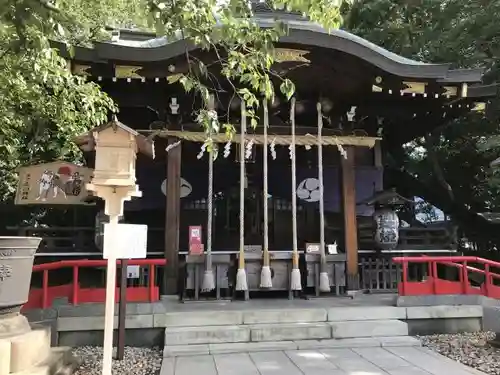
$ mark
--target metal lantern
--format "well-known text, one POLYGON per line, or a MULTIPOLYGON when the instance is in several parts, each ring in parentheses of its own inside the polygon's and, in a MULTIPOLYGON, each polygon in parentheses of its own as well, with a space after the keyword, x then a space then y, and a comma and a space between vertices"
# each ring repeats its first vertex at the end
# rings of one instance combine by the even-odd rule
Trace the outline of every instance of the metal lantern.
POLYGON ((381 250, 393 250, 397 247, 399 239, 399 226, 400 222, 396 210, 399 207, 405 204, 414 202, 401 196, 393 189, 387 191, 377 192, 370 198, 364 201, 359 203, 359 205, 371 205, 375 207, 375 210, 373 214, 374 224, 374 242, 376 247, 381 250))
POLYGON ((376 209, 373 215, 375 226, 374 241, 377 247, 382 250, 392 250, 396 248, 399 240, 399 219, 397 213, 390 207, 382 207, 377 209, 376 209))

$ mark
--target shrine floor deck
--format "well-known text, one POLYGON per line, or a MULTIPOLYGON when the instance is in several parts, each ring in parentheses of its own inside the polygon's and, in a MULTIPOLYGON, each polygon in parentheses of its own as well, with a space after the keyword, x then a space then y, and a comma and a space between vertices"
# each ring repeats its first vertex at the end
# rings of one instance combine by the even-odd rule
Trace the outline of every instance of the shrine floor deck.
POLYGON ((363 294, 359 295, 354 298, 344 297, 325 297, 305 299, 297 298, 291 300, 284 298, 258 298, 247 301, 234 300, 204 301, 188 301, 184 303, 176 302, 178 298, 168 297, 158 303, 168 304, 170 312, 204 311, 233 310, 240 311, 260 309, 296 309, 319 308, 347 307, 372 306, 396 306, 397 294, 386 293, 388 294, 363 294))

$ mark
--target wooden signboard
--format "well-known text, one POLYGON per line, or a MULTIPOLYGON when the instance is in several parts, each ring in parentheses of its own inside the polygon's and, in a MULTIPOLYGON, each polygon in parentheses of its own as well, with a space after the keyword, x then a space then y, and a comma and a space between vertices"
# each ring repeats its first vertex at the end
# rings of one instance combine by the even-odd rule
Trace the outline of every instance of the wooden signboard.
POLYGON ((65 162, 51 162, 53 163, 40 164, 19 168, 19 180, 16 193, 15 204, 19 205, 36 204, 44 205, 45 204, 52 205, 56 204, 69 205, 85 205, 84 199, 90 195, 86 188, 86 184, 90 182, 93 173, 92 169, 65 162))

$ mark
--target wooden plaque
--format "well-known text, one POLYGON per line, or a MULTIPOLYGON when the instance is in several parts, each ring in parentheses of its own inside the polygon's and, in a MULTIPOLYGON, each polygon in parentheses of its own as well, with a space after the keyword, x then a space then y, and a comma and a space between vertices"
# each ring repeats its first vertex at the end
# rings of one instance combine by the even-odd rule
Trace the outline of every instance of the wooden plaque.
POLYGON ((90 195, 86 188, 86 184, 90 182, 93 173, 92 169, 61 161, 23 167, 19 169, 19 179, 16 193, 15 204, 20 205, 36 204, 45 205, 86 205, 84 199, 90 195))

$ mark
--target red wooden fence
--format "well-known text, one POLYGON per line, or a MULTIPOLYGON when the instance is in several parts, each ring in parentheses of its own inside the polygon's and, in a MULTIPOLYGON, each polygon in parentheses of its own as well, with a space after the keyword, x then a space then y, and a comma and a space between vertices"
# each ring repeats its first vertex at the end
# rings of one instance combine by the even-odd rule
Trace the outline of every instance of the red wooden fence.
POLYGON ((402 279, 398 286, 399 295, 404 296, 429 295, 481 295, 500 299, 500 263, 493 261, 477 257, 465 256, 444 256, 440 257, 428 256, 421 256, 419 257, 399 257, 393 258, 394 262, 402 264, 402 279), (410 281, 408 269, 411 263, 427 264, 427 276, 424 280, 410 281), (478 282, 479 286, 472 286, 471 279, 477 278, 477 275, 481 275, 478 282), (449 267, 456 268, 458 272, 447 274, 445 268, 449 267), (438 265, 442 270, 441 275, 438 275, 438 265), (496 268, 497 272, 492 271, 496 268))
MULTIPOLYGON (((104 303, 106 291, 105 287, 81 288, 79 281, 79 274, 80 268, 87 268, 106 267, 107 260, 70 260, 34 265, 33 272, 42 272, 42 288, 31 288, 29 295, 28 302, 24 305, 23 310, 38 308, 48 308, 56 298, 67 298, 71 304, 76 305, 83 303, 104 303), (65 268, 72 268, 72 283, 63 285, 49 286, 49 272, 62 269, 65 268)), ((165 259, 142 259, 140 260, 129 260, 127 265, 136 265, 149 268, 148 277, 148 281, 146 286, 128 286, 126 296, 128 302, 151 302, 159 300, 159 288, 156 284, 156 273, 155 266, 165 266, 165 259)), ((116 288, 115 300, 119 302, 119 288, 116 288)))

